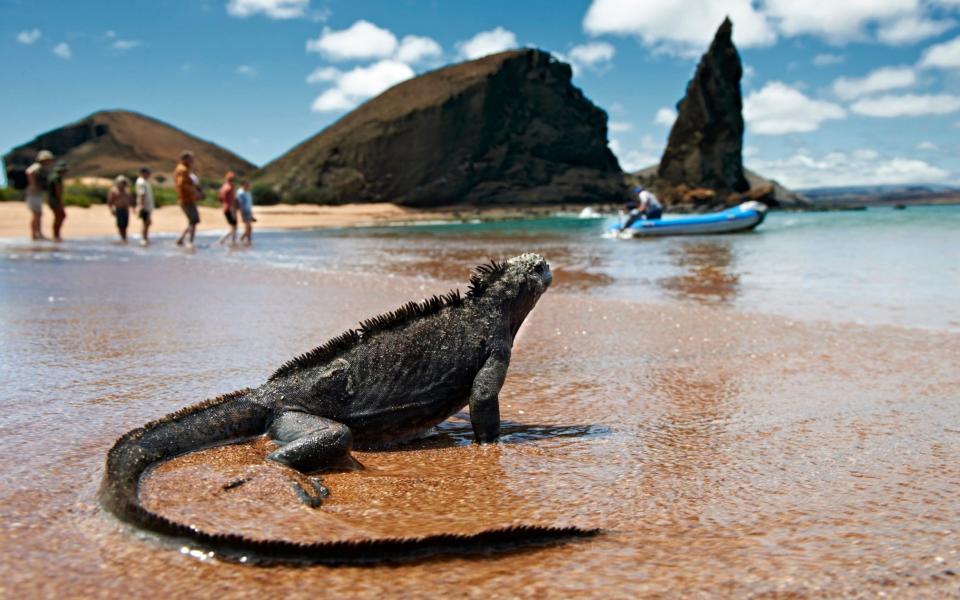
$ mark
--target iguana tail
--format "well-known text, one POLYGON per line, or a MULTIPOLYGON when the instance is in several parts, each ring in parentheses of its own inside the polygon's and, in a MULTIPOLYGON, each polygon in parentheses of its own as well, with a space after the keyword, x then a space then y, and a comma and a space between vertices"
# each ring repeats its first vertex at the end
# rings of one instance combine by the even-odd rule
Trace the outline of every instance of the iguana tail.
POLYGON ((182 410, 130 432, 121 437, 109 452, 99 496, 102 506, 122 520, 145 529, 178 539, 203 551, 209 551, 221 559, 262 564, 289 563, 361 564, 408 561, 440 555, 486 554, 529 546, 553 543, 576 537, 597 536, 599 530, 570 527, 549 527, 522 525, 486 530, 473 534, 445 534, 417 537, 302 543, 279 540, 261 540, 234 534, 213 534, 170 520, 147 509, 139 499, 139 485, 141 478, 151 467, 182 454, 203 448, 237 441, 263 434, 272 416, 272 410, 247 398, 249 390, 241 390, 182 410))

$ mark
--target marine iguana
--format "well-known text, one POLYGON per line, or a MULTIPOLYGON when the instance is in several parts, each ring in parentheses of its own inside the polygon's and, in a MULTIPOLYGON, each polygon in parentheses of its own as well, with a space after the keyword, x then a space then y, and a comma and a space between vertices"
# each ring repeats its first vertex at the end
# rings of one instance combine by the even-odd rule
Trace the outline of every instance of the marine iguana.
MULTIPOLYGON (((594 534, 598 531, 571 527, 516 526, 486 530, 470 535, 432 535, 421 537, 302 544, 281 540, 261 540, 234 534, 210 534, 147 510, 138 497, 140 479, 149 469, 163 461, 201 448, 237 442, 265 434, 281 447, 266 457, 307 474, 350 460, 351 444, 370 446, 390 445, 414 438, 469 405, 475 441, 484 444, 498 439, 500 425, 498 395, 505 379, 515 335, 523 321, 553 280, 547 261, 535 254, 524 254, 500 263, 495 262, 475 268, 466 295, 456 290, 418 302, 410 302, 392 312, 361 322, 359 326, 282 365, 261 387, 231 393, 179 411, 123 435, 109 451, 99 497, 102 506, 122 520, 163 535, 184 539, 222 558, 255 562, 332 563, 399 561, 440 554, 484 553, 594 534)), ((314 498, 297 486, 301 499, 312 505, 314 498)))

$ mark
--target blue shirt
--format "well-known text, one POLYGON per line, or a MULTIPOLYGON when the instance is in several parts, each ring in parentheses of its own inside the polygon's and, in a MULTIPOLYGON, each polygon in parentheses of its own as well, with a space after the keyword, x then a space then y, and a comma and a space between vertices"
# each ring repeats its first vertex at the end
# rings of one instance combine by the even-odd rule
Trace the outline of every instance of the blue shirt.
POLYGON ((251 212, 253 205, 253 200, 252 195, 249 191, 241 189, 237 192, 236 197, 240 210, 244 212, 251 212))

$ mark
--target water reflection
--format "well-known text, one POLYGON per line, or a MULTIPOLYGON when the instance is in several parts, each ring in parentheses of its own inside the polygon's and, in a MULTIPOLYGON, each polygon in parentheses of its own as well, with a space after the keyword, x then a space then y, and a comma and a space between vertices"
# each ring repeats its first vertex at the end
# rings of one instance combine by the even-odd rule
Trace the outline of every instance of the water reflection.
POLYGON ((731 242, 723 240, 683 240, 667 251, 671 264, 679 270, 679 274, 666 277, 658 280, 660 286, 675 296, 705 304, 730 304, 738 295, 740 288, 740 276, 735 270, 735 255, 731 242))

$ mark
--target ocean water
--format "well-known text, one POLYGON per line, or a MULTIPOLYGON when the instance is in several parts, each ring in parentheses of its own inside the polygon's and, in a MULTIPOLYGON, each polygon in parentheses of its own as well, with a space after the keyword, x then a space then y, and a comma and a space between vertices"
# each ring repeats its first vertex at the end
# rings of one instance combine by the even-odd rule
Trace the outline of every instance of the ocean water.
POLYGON ((958 332, 960 324, 960 205, 901 209, 873 208, 862 211, 811 213, 772 213, 756 231, 741 234, 681 237, 626 241, 603 239, 600 234, 617 219, 562 216, 531 220, 444 223, 304 231, 259 231, 254 249, 202 248, 191 256, 168 244, 143 250, 124 247, 102 240, 72 241, 60 250, 11 242, 0 244, 0 263, 18 261, 131 261, 153 256, 191 260, 267 265, 310 272, 364 274, 461 282, 474 265, 532 250, 545 255, 557 273, 556 287, 609 297, 658 302, 681 301, 816 320, 904 326, 958 332))
POLYGON ((351 597, 898 597, 939 598, 960 596, 960 354, 957 240, 960 206, 772 216, 752 234, 624 242, 602 239, 606 221, 558 217, 533 221, 445 224, 298 232, 258 232, 253 249, 177 249, 169 237, 146 249, 101 239, 35 245, 13 240, 0 243, 0 501, 0 597, 301 597, 322 594, 351 597), (279 364, 377 313, 464 284, 470 266, 526 251, 542 251, 554 266, 555 282, 525 322, 514 343, 509 374, 500 395, 503 438, 495 445, 472 445, 468 412, 458 413, 425 439, 387 451, 354 453, 365 470, 323 475, 331 495, 320 509, 307 509, 290 491, 291 472, 262 458, 272 448, 265 439, 191 453, 156 468, 141 482, 142 496, 152 510, 207 531, 304 541, 469 532, 518 523, 602 528, 597 539, 502 555, 361 568, 259 567, 219 562, 178 542, 138 534, 101 510, 95 500, 106 453, 118 436, 155 418, 207 398, 263 382, 279 364))

